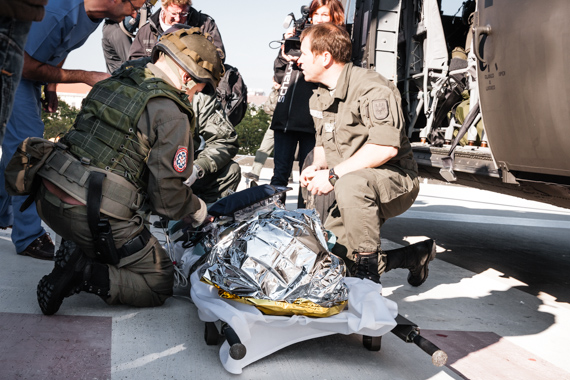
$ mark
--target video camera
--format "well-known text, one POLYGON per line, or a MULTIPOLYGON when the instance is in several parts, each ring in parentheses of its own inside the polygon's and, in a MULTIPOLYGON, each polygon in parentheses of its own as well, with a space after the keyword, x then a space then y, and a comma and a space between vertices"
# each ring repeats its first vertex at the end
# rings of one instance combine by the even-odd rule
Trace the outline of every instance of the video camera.
POLYGON ((144 25, 147 21, 150 14, 151 14, 152 8, 157 2, 157 0, 146 0, 142 7, 138 10, 136 18, 128 16, 120 23, 120 27, 127 36, 134 38, 135 34, 139 27, 144 25))
POLYGON ((289 38, 285 39, 284 43, 284 53, 291 56, 300 57, 301 53, 300 49, 301 45, 300 37, 301 33, 305 28, 308 22, 310 7, 308 6, 301 6, 301 15, 302 15, 300 19, 295 19, 294 13, 290 13, 285 19, 283 24, 284 28, 287 28, 293 23, 295 31, 295 35, 289 38))

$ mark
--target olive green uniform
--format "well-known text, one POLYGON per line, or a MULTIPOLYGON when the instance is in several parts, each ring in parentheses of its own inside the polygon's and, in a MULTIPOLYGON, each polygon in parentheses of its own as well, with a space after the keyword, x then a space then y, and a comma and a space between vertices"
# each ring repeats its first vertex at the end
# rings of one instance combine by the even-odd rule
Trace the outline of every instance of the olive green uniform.
MULTIPOLYGON (((192 132, 194 118, 190 103, 185 107, 164 96, 149 99, 136 124, 136 142, 130 146, 130 161, 133 168, 141 168, 141 178, 129 182, 143 183, 145 188, 140 189, 144 194, 144 201, 138 206, 139 210, 130 217, 109 216, 101 206, 101 217, 107 217, 112 229, 115 246, 119 248, 139 235, 145 228, 145 211, 150 210, 158 215, 177 220, 200 209, 201 204, 190 188, 182 184, 191 174, 193 169, 192 160, 193 153, 192 132), (176 159, 185 157, 184 161, 176 159)), ((109 304, 126 304, 136 306, 159 306, 173 293, 173 265, 168 255, 153 235, 144 248, 121 259, 117 265, 109 265, 110 296, 104 300, 109 304)), ((74 241, 89 257, 95 257, 93 238, 88 223, 86 206, 70 204, 55 195, 42 184, 36 203, 39 215, 53 230, 67 240, 74 241)), ((165 74, 154 65, 149 64, 144 74, 151 78, 159 78, 172 86, 165 74)), ((49 180, 70 195, 67 180, 49 180)), ((74 145, 70 143, 71 138, 68 133, 63 139, 74 153, 74 145)), ((88 135, 94 140, 97 132, 95 127, 88 135)), ((92 103, 88 98, 82 109, 92 103)), ((120 172, 120 167, 107 172, 120 172)), ((178 94, 184 103, 185 96, 178 94)), ((177 91, 173 86, 171 91, 177 91)))
MULTIPOLYGON (((195 150, 194 161, 204 172, 204 176, 196 181, 192 186, 194 193, 208 204, 212 203, 236 190, 239 185, 241 172, 239 164, 233 160, 239 149, 238 137, 236 132, 215 95, 209 95, 202 93, 198 93, 193 96, 192 105, 195 117, 195 131, 193 135, 193 139, 195 150)), ((150 56, 140 59, 132 60, 125 63, 121 68, 138 67, 143 67, 151 61, 150 56)))
POLYGON ((241 170, 239 164, 233 160, 239 149, 238 138, 236 131, 224 112, 221 104, 214 95, 199 93, 193 97, 192 105, 196 118, 196 129, 194 135, 194 144, 196 152, 194 163, 204 170, 204 176, 196 181, 192 186, 194 193, 207 203, 211 203, 234 192, 237 188, 241 179, 241 170))
MULTIPOLYGON (((405 132, 405 124, 401 108, 401 99, 397 88, 389 81, 376 72, 353 66, 350 62, 344 68, 333 91, 321 85, 310 99, 310 109, 315 122, 316 134, 316 146, 323 146, 328 167, 333 168, 353 155, 366 144, 372 144, 396 147, 399 151, 394 158, 379 167, 359 170, 344 175, 335 183, 336 206, 331 209, 324 226, 338 236, 334 252, 349 259, 354 260, 353 252, 381 252, 380 228, 385 221, 406 211, 416 199, 419 189, 419 183, 417 177, 417 165, 413 158, 411 147, 405 132)), ((385 270, 386 259, 384 255, 379 255, 379 274, 385 270)))

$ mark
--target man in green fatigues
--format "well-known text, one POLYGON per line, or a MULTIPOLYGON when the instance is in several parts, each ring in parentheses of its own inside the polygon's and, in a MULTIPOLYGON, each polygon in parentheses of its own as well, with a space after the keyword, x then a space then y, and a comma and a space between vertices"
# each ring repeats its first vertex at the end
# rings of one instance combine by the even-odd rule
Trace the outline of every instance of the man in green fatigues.
POLYGON ((118 71, 110 78, 96 84, 86 99, 74 126, 64 137, 39 172, 42 182, 36 200, 39 216, 65 240, 56 257, 55 267, 49 275, 43 277, 38 285, 38 301, 43 313, 49 315, 57 312, 64 298, 80 291, 94 292, 110 304, 125 304, 142 307, 162 305, 172 294, 173 280, 173 265, 166 252, 144 224, 150 212, 173 219, 183 219, 194 226, 202 225, 207 215, 206 204, 194 194, 190 186, 195 182, 192 138, 195 121, 190 101, 196 92, 204 91, 213 92, 223 74, 223 66, 215 46, 195 29, 165 34, 154 49, 152 62, 141 68, 133 67, 118 71))
POLYGON ((302 35, 301 56, 298 63, 303 71, 306 80, 321 84, 310 99, 310 110, 315 122, 316 134, 316 144, 313 164, 305 168, 301 174, 301 184, 314 194, 320 195, 335 191, 336 204, 330 211, 324 226, 334 233, 338 240, 333 252, 344 258, 355 262, 352 268, 353 275, 379 282, 379 275, 391 269, 405 268, 410 270, 408 281, 412 286, 419 286, 426 280, 428 273, 428 264, 435 256, 435 245, 433 241, 387 252, 381 250, 380 228, 385 221, 406 211, 414 203, 419 191, 417 167, 405 130, 400 94, 394 84, 375 72, 354 66, 350 63, 351 41, 346 29, 330 24, 319 24, 306 29, 302 35))
POLYGON ((198 178, 192 186, 193 192, 208 204, 212 203, 236 191, 241 179, 241 169, 238 163, 233 160, 239 149, 238 137, 234 128, 216 97, 200 93, 194 97, 192 104, 196 119, 196 130, 193 137, 196 152, 194 163, 198 178))

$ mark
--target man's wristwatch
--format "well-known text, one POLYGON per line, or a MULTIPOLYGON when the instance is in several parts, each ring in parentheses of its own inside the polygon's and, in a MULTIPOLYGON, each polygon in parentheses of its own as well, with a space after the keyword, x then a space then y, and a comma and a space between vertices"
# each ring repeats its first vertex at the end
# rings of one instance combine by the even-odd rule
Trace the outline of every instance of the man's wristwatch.
POLYGON ((336 182, 339 178, 339 176, 335 173, 334 168, 331 168, 329 171, 329 175, 328 179, 332 186, 334 187, 336 183, 336 182))

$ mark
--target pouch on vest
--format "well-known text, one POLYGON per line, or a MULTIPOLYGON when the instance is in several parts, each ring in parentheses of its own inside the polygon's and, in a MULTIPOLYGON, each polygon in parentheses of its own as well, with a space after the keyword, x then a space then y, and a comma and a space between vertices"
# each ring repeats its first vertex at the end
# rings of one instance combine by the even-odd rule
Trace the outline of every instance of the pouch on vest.
POLYGON ((34 193, 38 188, 41 181, 40 177, 36 175, 47 159, 55 147, 55 143, 45 139, 36 137, 29 137, 20 144, 8 164, 5 170, 5 186, 7 193, 13 196, 18 195, 29 195, 34 193))

